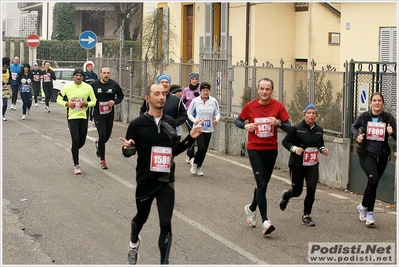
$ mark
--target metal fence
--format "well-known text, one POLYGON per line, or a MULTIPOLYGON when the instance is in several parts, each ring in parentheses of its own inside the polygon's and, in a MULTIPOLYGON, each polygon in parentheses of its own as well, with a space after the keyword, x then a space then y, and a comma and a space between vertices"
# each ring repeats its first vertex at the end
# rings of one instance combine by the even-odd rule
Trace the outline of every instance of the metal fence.
POLYGON ((320 116, 318 122, 326 131, 340 136, 344 136, 343 118, 346 113, 344 86, 344 72, 313 70, 309 70, 298 68, 284 68, 283 64, 277 67, 265 65, 257 66, 228 65, 227 59, 222 59, 220 55, 216 58, 206 58, 199 64, 190 63, 160 62, 155 62, 136 60, 132 60, 122 57, 121 72, 118 71, 119 59, 99 58, 92 58, 98 70, 102 66, 107 66, 111 68, 111 78, 119 82, 127 98, 143 98, 148 85, 156 81, 156 77, 162 73, 166 73, 171 76, 171 84, 180 84, 183 88, 189 85, 188 77, 191 72, 200 73, 200 80, 210 82, 212 86, 212 95, 218 100, 223 117, 236 117, 245 103, 257 97, 257 83, 260 78, 268 77, 274 81, 274 97, 283 103, 290 114, 292 123, 296 123, 302 120, 302 107, 311 101, 317 105, 320 116))
MULTIPOLYGON (((303 119, 302 109, 309 101, 317 105, 319 114, 318 123, 326 132, 337 136, 350 137, 348 114, 356 115, 356 102, 352 99, 348 99, 350 87, 351 81, 354 70, 350 70, 348 62, 345 63, 346 69, 343 73, 327 66, 318 70, 314 69, 317 64, 314 60, 310 63, 311 69, 304 69, 299 63, 293 66, 285 67, 283 58, 280 62, 280 66, 274 66, 268 62, 259 64, 254 57, 252 67, 237 61, 237 65, 232 65, 231 56, 228 51, 231 51, 231 37, 228 41, 227 49, 205 47, 201 37, 200 60, 199 65, 192 62, 159 62, 136 60, 132 60, 132 52, 129 57, 111 58, 92 58, 98 71, 103 65, 111 68, 111 77, 120 84, 128 98, 137 98, 142 99, 149 84, 155 82, 158 75, 165 73, 171 77, 171 84, 180 84, 183 88, 189 85, 188 77, 191 72, 196 72, 200 74, 200 81, 210 82, 212 86, 211 94, 218 100, 222 117, 234 117, 239 114, 243 105, 257 97, 257 83, 261 78, 268 77, 274 81, 274 98, 282 102, 290 113, 292 125, 303 119)), ((382 70, 372 75, 357 71, 357 81, 361 80, 362 75, 367 75, 367 79, 371 79, 371 85, 378 75, 377 90, 383 92, 386 97, 386 109, 396 116, 396 63, 390 63, 389 68, 378 66, 382 70)))

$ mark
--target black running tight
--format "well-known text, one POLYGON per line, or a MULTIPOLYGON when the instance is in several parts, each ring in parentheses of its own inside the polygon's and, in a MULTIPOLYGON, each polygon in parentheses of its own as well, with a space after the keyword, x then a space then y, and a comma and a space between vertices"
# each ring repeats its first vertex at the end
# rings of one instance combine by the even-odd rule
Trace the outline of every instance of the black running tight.
POLYGON ((158 242, 159 249, 161 254, 161 264, 169 264, 169 259, 168 261, 172 240, 172 231, 171 222, 174 206, 175 196, 174 183, 168 183, 156 181, 150 181, 143 185, 137 185, 136 192, 136 199, 137 213, 132 220, 131 229, 131 242, 136 243, 138 239, 138 236, 150 213, 152 202, 156 197, 158 210, 160 227, 161 230, 158 242))
POLYGON ((367 208, 370 212, 374 210, 375 201, 376 197, 376 193, 379 182, 386 167, 388 162, 385 157, 372 157, 367 155, 365 159, 359 158, 359 162, 361 167, 367 176, 368 182, 363 196, 362 205, 367 208))

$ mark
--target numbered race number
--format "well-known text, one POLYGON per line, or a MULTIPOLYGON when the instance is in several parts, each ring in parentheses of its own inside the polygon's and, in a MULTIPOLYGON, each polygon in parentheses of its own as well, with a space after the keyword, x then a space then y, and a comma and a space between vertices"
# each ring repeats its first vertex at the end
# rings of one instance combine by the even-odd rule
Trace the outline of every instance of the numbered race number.
POLYGON ((150 171, 159 172, 170 172, 171 163, 172 155, 172 148, 168 147, 164 147, 154 146, 153 148, 152 146, 151 156, 150 171))
POLYGON ((29 85, 25 85, 25 84, 21 86, 21 92, 30 92, 31 86, 29 85))
POLYGON ((269 137, 274 135, 274 125, 272 125, 270 120, 268 119, 270 118, 255 118, 254 121, 257 125, 257 126, 255 129, 255 133, 258 137, 262 138, 269 137))
POLYGON ((18 73, 11 73, 12 80, 16 80, 18 75, 18 73))
POLYGON ((371 140, 380 141, 384 141, 385 139, 386 127, 386 123, 380 122, 373 122, 369 121, 367 125, 367 130, 366 139, 371 140))
POLYGON ((312 166, 317 164, 318 162, 318 149, 315 147, 307 147, 303 153, 303 166, 312 166))
POLYGON ((99 110, 101 115, 107 114, 111 112, 112 110, 112 108, 109 104, 108 106, 108 102, 99 102, 99 110))
POLYGON ((75 104, 74 108, 71 109, 75 110, 81 110, 84 108, 81 105, 81 101, 83 101, 83 98, 73 98, 72 97, 71 102, 75 104))
POLYGON ((47 74, 43 75, 43 81, 46 82, 51 82, 52 81, 51 76, 51 74, 47 74))

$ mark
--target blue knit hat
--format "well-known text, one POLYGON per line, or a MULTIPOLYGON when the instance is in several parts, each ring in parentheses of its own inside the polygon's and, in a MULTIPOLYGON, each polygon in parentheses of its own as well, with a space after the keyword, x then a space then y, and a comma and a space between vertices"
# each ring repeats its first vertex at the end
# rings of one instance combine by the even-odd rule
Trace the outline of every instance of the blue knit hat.
POLYGON ((161 80, 165 79, 169 81, 170 84, 171 80, 170 76, 166 74, 163 74, 157 77, 157 83, 160 83, 161 81, 161 80))
POLYGON ((317 113, 317 109, 315 105, 311 103, 308 104, 304 106, 306 107, 304 107, 303 112, 305 112, 310 109, 312 109, 316 111, 317 113))
POLYGON ((199 74, 195 73, 191 73, 189 76, 189 81, 191 81, 191 79, 195 77, 199 80, 199 74))

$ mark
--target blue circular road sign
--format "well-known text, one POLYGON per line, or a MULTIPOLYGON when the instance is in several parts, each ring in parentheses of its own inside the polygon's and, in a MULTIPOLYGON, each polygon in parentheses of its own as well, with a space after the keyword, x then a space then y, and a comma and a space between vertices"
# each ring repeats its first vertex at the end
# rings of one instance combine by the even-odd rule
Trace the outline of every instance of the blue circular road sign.
POLYGON ((83 49, 90 49, 94 48, 97 42, 97 37, 95 33, 91 31, 85 31, 81 33, 79 37, 79 43, 83 49))

